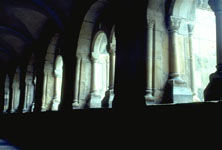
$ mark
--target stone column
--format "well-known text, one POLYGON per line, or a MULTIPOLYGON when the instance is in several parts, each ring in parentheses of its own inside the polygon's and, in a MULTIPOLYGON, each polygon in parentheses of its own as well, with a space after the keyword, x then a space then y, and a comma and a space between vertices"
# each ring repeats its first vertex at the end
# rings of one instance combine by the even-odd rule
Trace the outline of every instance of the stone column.
POLYGON ((109 59, 109 89, 106 91, 104 99, 102 101, 102 107, 105 107, 112 108, 112 104, 114 96, 114 88, 115 72, 115 65, 116 49, 116 45, 112 44, 111 43, 108 47, 109 57, 110 61, 109 59))
POLYGON ((80 83, 79 85, 80 80, 79 82, 80 78, 81 63, 81 61, 82 59, 80 55, 77 55, 76 58, 77 58, 76 63, 76 68, 75 81, 74 98, 72 106, 74 110, 75 109, 79 107, 79 96, 78 98, 79 92, 79 87, 80 83))
POLYGON ((177 33, 180 27, 181 21, 181 19, 173 16, 170 17, 169 26, 169 66, 170 64, 169 69, 170 73, 169 75, 170 79, 175 80, 176 83, 180 84, 184 84, 185 82, 180 76, 180 72, 179 59, 179 52, 177 46, 177 33))
POLYGON ((109 61, 110 58, 109 55, 106 55, 105 60, 106 58, 106 89, 104 90, 108 90, 109 88, 109 69, 110 71, 109 66, 110 66, 109 61))
POLYGON ((169 21, 169 79, 166 86, 165 93, 163 99, 166 103, 182 103, 193 102, 193 96, 191 89, 187 87, 187 85, 185 81, 181 78, 180 73, 180 68, 179 55, 179 51, 177 43, 177 33, 180 27, 181 23, 181 19, 173 16, 170 16, 169 21))
POLYGON ((147 41, 147 48, 146 65, 146 93, 145 97, 146 101, 147 104, 155 102, 154 101, 152 85, 152 81, 153 77, 152 78, 153 73, 152 68, 153 70, 153 38, 154 22, 155 24, 154 20, 152 20, 148 19, 148 24, 147 41))
POLYGON ((55 80, 54 93, 54 97, 52 103, 53 101, 52 106, 52 111, 58 111, 59 109, 59 105, 61 102, 61 90, 62 80, 62 76, 63 70, 59 69, 56 69, 54 72, 55 76, 55 80))
POLYGON ((210 6, 215 13, 216 19, 216 39, 217 39, 216 43, 217 51, 216 49, 217 55, 217 67, 216 65, 217 70, 216 72, 210 75, 210 82, 206 88, 204 92, 204 97, 205 101, 209 101, 220 100, 222 99, 221 84, 222 86, 222 0, 209 0, 209 2, 208 2, 210 6))
POLYGON ((34 112, 35 106, 35 102, 36 88, 37 78, 35 75, 32 82, 33 86, 33 101, 31 105, 31 112, 34 112))
POLYGON ((32 80, 26 79, 25 82, 26 86, 25 84, 25 99, 23 109, 23 113, 31 111, 31 107, 33 99, 33 94, 34 90, 33 92, 32 80))
POLYGON ((100 96, 96 94, 96 64, 98 61, 98 56, 100 55, 94 52, 93 51, 91 55, 92 65, 91 81, 91 90, 89 103, 89 107, 92 108, 101 108, 102 104, 101 105, 101 100, 100 96))
POLYGON ((33 81, 34 69, 33 62, 34 64, 33 60, 34 62, 34 56, 32 56, 29 63, 27 67, 27 70, 25 80, 25 97, 23 108, 23 112, 29 112, 31 111, 31 107, 34 100, 34 86, 33 81))
POLYGON ((4 96, 4 113, 6 113, 9 107, 9 103, 10 93, 10 84, 9 77, 10 76, 6 75, 5 82, 4 93, 5 91, 4 96))
POLYGON ((12 102, 11 108, 10 112, 13 113, 17 112, 18 110, 19 105, 20 101, 20 70, 21 69, 17 68, 13 78, 12 89, 13 89, 12 102))
POLYGON ((193 101, 200 101, 200 100, 197 96, 197 89, 195 85, 195 80, 196 82, 195 77, 195 56, 193 50, 194 52, 193 47, 193 33, 194 25, 192 24, 188 24, 189 41, 189 48, 190 56, 190 60, 191 68, 190 66, 191 76, 191 88, 193 95, 193 101))
POLYGON ((44 71, 43 86, 42 104, 41 111, 46 111, 46 95, 47 97, 46 93, 47 94, 46 90, 47 88, 48 74, 47 70, 48 66, 47 68, 45 64, 44 71))

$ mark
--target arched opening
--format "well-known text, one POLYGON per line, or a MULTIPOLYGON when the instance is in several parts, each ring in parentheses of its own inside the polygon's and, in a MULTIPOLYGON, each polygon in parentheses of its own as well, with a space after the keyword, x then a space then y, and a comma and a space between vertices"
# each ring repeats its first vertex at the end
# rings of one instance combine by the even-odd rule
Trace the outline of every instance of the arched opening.
MULTIPOLYGON (((92 70, 93 64, 92 66, 91 56, 92 50, 93 52, 92 41, 96 38, 94 38, 97 31, 102 30, 108 35, 109 35, 111 28, 110 22, 112 22, 110 17, 107 16, 107 12, 111 10, 111 6, 109 1, 105 0, 103 1, 96 1, 92 4, 87 12, 84 17, 79 36, 77 49, 76 54, 76 66, 75 85, 73 105, 73 109, 87 108, 89 103, 88 104, 90 97, 91 99, 91 87, 92 82, 91 80, 92 70), (108 22, 104 20, 109 20, 109 22, 108 22)), ((96 85, 101 87, 106 84, 105 83, 102 85, 100 85, 102 84, 96 85)), ((108 89, 108 80, 106 80, 107 81, 106 85, 108 89)), ((101 54, 100 57, 104 57, 101 54)), ((97 67, 101 67, 103 65, 101 65, 97 67)), ((106 75, 100 75, 104 77, 106 75)), ((108 69, 106 74, 108 74, 108 69)))
POLYGON ((61 102, 62 85, 63 71, 63 60, 61 55, 58 55, 56 58, 55 65, 54 74, 55 80, 54 85, 55 83, 54 88, 54 95, 52 105, 52 109, 53 111, 57 111, 59 110, 59 106, 61 102))
POLYGON ((42 102, 41 111, 47 111, 51 110, 52 105, 53 101, 54 96, 55 97, 54 93, 55 85, 55 75, 56 75, 54 66, 59 65, 57 62, 57 60, 59 64, 60 62, 60 58, 56 59, 56 65, 55 62, 55 56, 58 49, 57 45, 60 37, 60 35, 59 33, 55 33, 53 37, 51 39, 46 52, 44 63, 44 72, 43 83, 43 87, 42 102))
POLYGON ((201 1, 199 0, 196 10, 196 15, 194 24, 193 35, 193 54, 195 66, 194 72, 195 80, 195 92, 200 101, 204 101, 204 99, 203 92, 209 81, 209 77, 211 73, 216 71, 216 19, 214 13, 211 9, 207 2, 208 1, 201 1))
POLYGON ((109 83, 109 53, 107 52, 107 48, 108 40, 106 35, 103 31, 99 31, 95 36, 92 43, 92 50, 91 54, 92 62, 92 66, 91 85, 91 94, 90 107, 101 107, 101 102, 105 95, 105 93, 108 89, 109 83))

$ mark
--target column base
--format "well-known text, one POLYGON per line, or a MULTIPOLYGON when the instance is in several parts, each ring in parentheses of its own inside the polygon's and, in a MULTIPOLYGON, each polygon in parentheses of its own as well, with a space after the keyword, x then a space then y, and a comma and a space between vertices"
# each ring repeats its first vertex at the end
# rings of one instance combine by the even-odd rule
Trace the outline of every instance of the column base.
POLYGON ((46 112, 47 110, 45 106, 41 107, 41 112, 46 112))
POLYGON ((171 79, 167 81, 167 83, 165 91, 162 102, 165 103, 188 103, 193 102, 193 94, 190 88, 189 89, 185 83, 187 83, 181 79, 178 80, 178 78, 176 79, 171 79))
POLYGON ((25 109, 24 110, 23 108, 22 113, 28 113, 29 111, 27 108, 25 109))
POLYGON ((94 93, 90 93, 88 105, 90 105, 87 107, 92 108, 101 108, 102 107, 101 96, 98 95, 94 93))
POLYGON ((201 100, 196 96, 198 95, 193 95, 193 102, 201 102, 201 100))
POLYGON ((54 99, 52 105, 51 110, 54 111, 58 111, 59 109, 60 101, 57 100, 59 99, 54 99))
POLYGON ((152 90, 146 90, 146 93, 148 94, 145 95, 146 105, 150 105, 155 104, 155 98, 152 94, 152 90))
POLYGON ((107 108, 112 108, 112 105, 114 97, 114 91, 112 90, 108 90, 107 92, 106 90, 105 96, 102 101, 102 107, 107 108))
POLYGON ((214 73, 210 75, 210 83, 209 83, 204 91, 204 100, 206 101, 210 101, 221 100, 222 98, 222 94, 221 90, 222 84, 222 72, 217 71, 217 72, 214 73))
POLYGON ((78 109, 79 107, 79 105, 78 100, 74 100, 72 104, 72 108, 74 109, 78 109))

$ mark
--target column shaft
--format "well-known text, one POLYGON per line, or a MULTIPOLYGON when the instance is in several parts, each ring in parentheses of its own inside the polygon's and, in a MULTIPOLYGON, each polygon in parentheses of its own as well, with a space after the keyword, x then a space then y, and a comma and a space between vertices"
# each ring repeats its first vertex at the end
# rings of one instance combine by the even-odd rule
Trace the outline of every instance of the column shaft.
POLYGON ((114 89, 114 85, 115 71, 115 52, 111 52, 110 55, 109 59, 110 57, 110 65, 109 80, 109 89, 112 90, 114 89))
POLYGON ((42 95, 43 93, 42 98, 42 102, 41 111, 45 111, 46 107, 45 109, 46 105, 45 107, 46 103, 46 96, 47 82, 47 73, 44 72, 43 85, 43 91, 42 95))
POLYGON ((146 94, 151 94, 152 92, 152 70, 153 62, 152 64, 153 60, 153 27, 149 26, 148 33, 148 39, 147 44, 148 42, 147 51, 147 72, 146 70, 147 74, 146 87, 147 92, 149 92, 146 94))
POLYGON ((76 68, 75 81, 74 96, 73 105, 72 103, 73 109, 80 107, 79 106, 79 91, 80 93, 79 89, 80 83, 80 78, 81 64, 82 58, 79 56, 75 57, 77 58, 76 63, 76 68))
POLYGON ((146 56, 147 54, 146 59, 146 93, 145 97, 147 104, 154 101, 153 92, 153 85, 152 87, 153 79, 153 36, 154 24, 154 20, 148 20, 148 24, 147 39, 147 49, 146 56))
POLYGON ((93 60, 92 63, 92 71, 91 76, 92 74, 91 79, 91 93, 94 93, 96 90, 96 82, 95 84, 96 80, 96 60, 93 60))
POLYGON ((170 39, 169 37, 170 43, 170 53, 169 51, 170 55, 170 59, 169 57, 170 63, 170 77, 174 78, 179 76, 179 71, 178 58, 177 43, 176 45, 177 41, 176 43, 177 34, 176 31, 171 31, 170 34, 170 39))

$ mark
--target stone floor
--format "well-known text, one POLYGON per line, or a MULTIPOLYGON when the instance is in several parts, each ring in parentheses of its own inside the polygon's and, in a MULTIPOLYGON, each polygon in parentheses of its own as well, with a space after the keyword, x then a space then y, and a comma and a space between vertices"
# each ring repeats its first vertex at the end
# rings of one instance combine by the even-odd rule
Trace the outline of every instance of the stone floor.
POLYGON ((4 139, 9 142, 0 141, 0 150, 9 146, 8 150, 17 150, 13 145, 18 147, 22 150, 43 149, 69 149, 70 146, 74 147, 78 145, 83 148, 89 145, 96 148, 96 147, 101 146, 101 143, 109 145, 114 141, 122 143, 123 138, 131 140, 140 137, 146 137, 154 132, 154 136, 158 132, 172 131, 178 129, 179 132, 186 128, 191 128, 196 130, 205 125, 205 122, 212 122, 212 118, 221 118, 222 110, 222 102, 206 102, 202 103, 179 104, 173 105, 159 105, 149 106, 145 109, 123 109, 119 110, 109 109, 98 109, 76 110, 68 112, 51 112, 37 113, 15 114, 9 114, 0 116, 0 139, 4 139), (116 140, 117 137, 120 140, 116 140))

